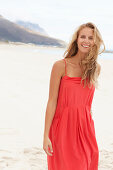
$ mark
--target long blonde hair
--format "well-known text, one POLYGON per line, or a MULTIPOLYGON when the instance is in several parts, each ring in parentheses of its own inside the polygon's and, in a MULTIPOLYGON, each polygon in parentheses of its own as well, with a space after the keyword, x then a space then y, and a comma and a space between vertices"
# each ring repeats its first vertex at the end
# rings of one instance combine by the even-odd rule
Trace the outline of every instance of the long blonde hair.
POLYGON ((97 69, 97 64, 98 66, 97 59, 98 55, 102 53, 105 49, 105 46, 103 40, 99 31, 95 25, 93 23, 89 22, 84 24, 83 24, 78 27, 77 28, 73 35, 71 40, 69 44, 68 45, 67 49, 64 53, 64 58, 69 58, 77 54, 78 50, 77 40, 79 35, 79 33, 83 28, 87 27, 92 29, 94 34, 94 46, 92 47, 91 48, 87 55, 84 59, 81 59, 80 64, 82 70, 83 72, 81 81, 82 80, 84 80, 84 85, 88 84, 89 85, 93 84, 96 88, 98 87, 98 83, 97 78, 98 78, 97 69), (100 49, 103 44, 104 49, 100 51, 100 49), (85 80, 88 79, 88 81, 85 80))

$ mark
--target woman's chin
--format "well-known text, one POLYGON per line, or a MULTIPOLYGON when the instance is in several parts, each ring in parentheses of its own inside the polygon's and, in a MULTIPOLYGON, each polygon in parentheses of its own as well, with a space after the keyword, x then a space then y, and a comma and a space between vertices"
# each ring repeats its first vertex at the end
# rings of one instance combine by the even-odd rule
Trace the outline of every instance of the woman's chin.
POLYGON ((80 49, 79 51, 82 53, 87 54, 89 51, 89 49, 80 49))

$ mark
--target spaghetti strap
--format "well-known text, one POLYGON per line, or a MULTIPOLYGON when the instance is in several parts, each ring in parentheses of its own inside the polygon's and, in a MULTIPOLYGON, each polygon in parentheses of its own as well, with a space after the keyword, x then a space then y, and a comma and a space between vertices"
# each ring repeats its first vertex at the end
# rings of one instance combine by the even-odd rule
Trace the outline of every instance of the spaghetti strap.
POLYGON ((67 71, 66 62, 65 58, 63 59, 65 62, 65 75, 67 75, 67 71))

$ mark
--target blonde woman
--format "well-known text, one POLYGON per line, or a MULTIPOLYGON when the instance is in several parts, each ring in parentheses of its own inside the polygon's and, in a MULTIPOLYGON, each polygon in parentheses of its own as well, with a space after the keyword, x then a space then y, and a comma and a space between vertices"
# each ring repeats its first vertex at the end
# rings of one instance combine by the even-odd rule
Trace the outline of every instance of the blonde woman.
POLYGON ((64 54, 64 58, 55 62, 52 68, 50 80, 49 97, 46 110, 45 123, 44 135, 43 144, 43 148, 47 155, 48 170, 98 170, 99 155, 99 151, 96 138, 94 123, 92 116, 91 107, 95 89, 98 87, 98 82, 97 80, 100 73, 101 67, 97 60, 101 45, 103 45, 104 48, 102 52, 106 49, 100 33, 96 26, 90 22, 81 25, 77 28, 64 54))

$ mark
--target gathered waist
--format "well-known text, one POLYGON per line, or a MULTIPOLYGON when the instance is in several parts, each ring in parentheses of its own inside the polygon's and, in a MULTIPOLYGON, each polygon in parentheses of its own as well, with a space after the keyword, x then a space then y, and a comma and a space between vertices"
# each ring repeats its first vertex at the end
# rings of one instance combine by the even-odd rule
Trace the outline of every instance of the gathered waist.
POLYGON ((58 108, 62 107, 60 108, 64 107, 63 108, 67 107, 72 108, 85 108, 86 107, 90 109, 92 107, 90 105, 86 104, 71 104, 73 105, 69 104, 70 105, 66 104, 60 104, 56 106, 58 107, 56 108, 58 108))
POLYGON ((82 111, 86 109, 89 113, 91 110, 91 106, 84 104, 71 105, 63 104, 64 105, 60 104, 58 106, 57 104, 56 111, 55 110, 56 114, 58 111, 58 115, 60 112, 61 114, 63 110, 67 109, 78 110, 82 110, 82 111))
POLYGON ((57 105, 54 117, 54 119, 58 119, 56 118, 60 119, 61 118, 63 114, 68 113, 73 114, 73 113, 77 115, 77 114, 82 116, 83 118, 85 114, 83 114, 87 112, 88 115, 91 114, 91 107, 89 105, 79 104, 77 105, 57 105))

